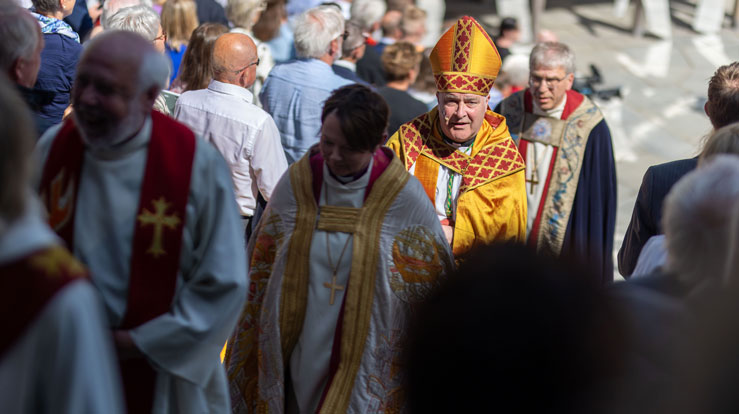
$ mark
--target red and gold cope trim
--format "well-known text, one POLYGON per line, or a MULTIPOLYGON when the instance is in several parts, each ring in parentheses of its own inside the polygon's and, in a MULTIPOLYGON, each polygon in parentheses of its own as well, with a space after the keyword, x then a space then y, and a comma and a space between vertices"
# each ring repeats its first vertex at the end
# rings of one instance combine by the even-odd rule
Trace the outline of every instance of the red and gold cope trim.
MULTIPOLYGON (((402 138, 406 165, 406 169, 410 169, 421 154, 463 175, 460 193, 461 193, 525 168, 525 165, 512 139, 504 139, 495 144, 484 148, 471 157, 438 140, 433 137, 433 121, 429 114, 425 114, 402 126, 400 132, 402 138)), ((498 118, 486 117, 486 121, 495 127, 502 121, 498 118)))

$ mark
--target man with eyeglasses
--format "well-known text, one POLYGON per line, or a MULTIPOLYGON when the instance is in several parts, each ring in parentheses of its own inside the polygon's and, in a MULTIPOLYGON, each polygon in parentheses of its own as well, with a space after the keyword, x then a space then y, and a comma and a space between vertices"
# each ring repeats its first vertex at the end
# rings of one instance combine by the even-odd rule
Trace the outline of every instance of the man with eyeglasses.
POLYGON ((472 17, 463 17, 441 37, 431 52, 430 59, 436 82, 438 106, 401 126, 386 144, 396 152, 407 170, 419 179, 432 203, 456 259, 463 260, 466 254, 476 246, 496 242, 513 241, 524 242, 526 227, 526 201, 524 184, 524 163, 509 133, 504 118, 488 109, 488 95, 500 68, 501 60, 492 41, 481 26, 472 17))
POLYGON ((175 109, 175 118, 186 124, 194 131, 215 146, 224 157, 231 170, 236 199, 239 206, 247 240, 251 233, 252 225, 256 224, 259 196, 268 201, 275 186, 287 167, 279 132, 271 116, 253 103, 253 95, 248 89, 255 81, 259 60, 255 43, 249 36, 241 33, 228 33, 219 37, 215 43, 211 60, 214 76, 207 89, 184 92, 178 100, 175 109))
POLYGON ((612 254, 616 207, 616 174, 610 130, 601 112, 590 99, 571 89, 574 81, 575 57, 567 45, 555 42, 539 43, 531 52, 529 87, 507 98, 495 110, 505 116, 512 135, 517 142, 519 150, 526 162, 526 191, 528 207, 527 228, 528 244, 540 251, 557 256, 571 256, 587 264, 597 281, 605 283, 613 280, 613 263, 612 254))

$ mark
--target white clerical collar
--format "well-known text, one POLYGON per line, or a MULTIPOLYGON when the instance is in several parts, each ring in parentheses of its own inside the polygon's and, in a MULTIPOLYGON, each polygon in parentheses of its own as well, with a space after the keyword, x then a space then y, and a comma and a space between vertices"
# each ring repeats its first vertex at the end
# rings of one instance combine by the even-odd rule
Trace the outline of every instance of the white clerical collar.
POLYGON ((553 108, 549 110, 542 110, 534 100, 533 104, 533 113, 537 115, 545 116, 558 119, 562 119, 561 118, 567 99, 567 95, 565 94, 564 98, 560 104, 553 108))
POLYGON ((52 245, 60 243, 59 239, 42 218, 42 209, 36 196, 29 191, 26 210, 22 217, 4 227, 4 223, 0 223, 0 263, 8 263, 21 258, 33 252, 52 245))
POLYGON ((335 65, 348 69, 355 73, 356 73, 357 69, 357 67, 356 63, 347 61, 342 59, 334 61, 334 65, 335 65))
POLYGON ((351 177, 339 177, 335 178, 330 172, 325 162, 324 163, 324 180, 328 186, 351 190, 361 189, 366 187, 369 183, 370 174, 373 164, 373 159, 370 159, 370 162, 365 172, 360 177, 353 181, 343 182, 343 179, 351 180, 351 177))
POLYGON ((151 137, 152 125, 152 121, 150 116, 147 116, 141 129, 131 138, 121 143, 109 148, 93 148, 86 145, 86 149, 96 158, 107 160, 119 159, 147 145, 151 137))

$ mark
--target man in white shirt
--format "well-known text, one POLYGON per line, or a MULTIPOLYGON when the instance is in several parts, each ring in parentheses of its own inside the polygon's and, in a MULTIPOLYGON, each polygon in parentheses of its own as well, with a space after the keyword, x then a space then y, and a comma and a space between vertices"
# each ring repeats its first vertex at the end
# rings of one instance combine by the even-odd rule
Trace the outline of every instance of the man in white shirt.
POLYGON ((287 163, 280 140, 280 134, 271 116, 252 103, 254 95, 247 89, 255 82, 258 59, 255 45, 249 36, 239 33, 228 33, 219 37, 214 46, 212 61, 214 77, 207 89, 185 92, 178 100, 175 109, 175 117, 215 146, 227 161, 231 170, 236 198, 248 237, 257 206, 258 195, 268 200, 277 182, 287 168, 287 163))

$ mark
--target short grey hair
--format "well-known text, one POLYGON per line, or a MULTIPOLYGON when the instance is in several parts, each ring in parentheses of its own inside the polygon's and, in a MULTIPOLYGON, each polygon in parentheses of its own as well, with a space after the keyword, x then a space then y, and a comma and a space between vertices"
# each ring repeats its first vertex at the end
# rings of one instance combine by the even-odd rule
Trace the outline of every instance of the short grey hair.
POLYGON ((144 57, 143 55, 139 70, 138 83, 139 92, 147 90, 155 85, 160 91, 166 87, 170 76, 170 66, 168 58, 164 55, 155 51, 150 51, 144 57))
POLYGON ((294 39, 296 51, 298 56, 306 58, 320 58, 329 52, 329 48, 332 41, 342 35, 344 31, 344 19, 340 11, 337 7, 329 5, 325 5, 310 9, 298 16, 295 21, 294 34, 294 39))
POLYGON ((530 55, 529 64, 530 71, 538 67, 553 68, 561 67, 565 69, 566 74, 574 73, 575 69, 575 55, 567 45, 559 42, 546 42, 542 43, 538 43, 533 49, 530 55))
POLYGON ((134 6, 123 7, 107 18, 105 30, 123 30, 140 34, 150 41, 157 37, 161 23, 159 15, 152 7, 141 4, 134 6))
POLYGON ((727 259, 724 255, 737 253, 721 249, 729 246, 731 216, 734 210, 739 208, 739 156, 722 154, 716 156, 704 165, 686 175, 675 184, 665 199, 662 223, 665 233, 665 244, 667 252, 666 270, 675 274, 682 282, 695 283, 707 277, 720 277, 727 259))
POLYGON ((15 62, 19 59, 29 59, 35 52, 41 39, 39 25, 26 9, 16 5, 14 1, 0 1, 0 71, 7 75, 15 62))
POLYGON ((353 0, 350 11, 351 20, 357 22, 364 31, 369 30, 372 26, 381 21, 387 10, 387 3, 383 0, 353 0))
POLYGON ((100 18, 101 26, 106 30, 110 29, 110 19, 121 10, 126 8, 143 5, 151 8, 152 4, 151 0, 108 0, 103 3, 103 10, 100 18))

